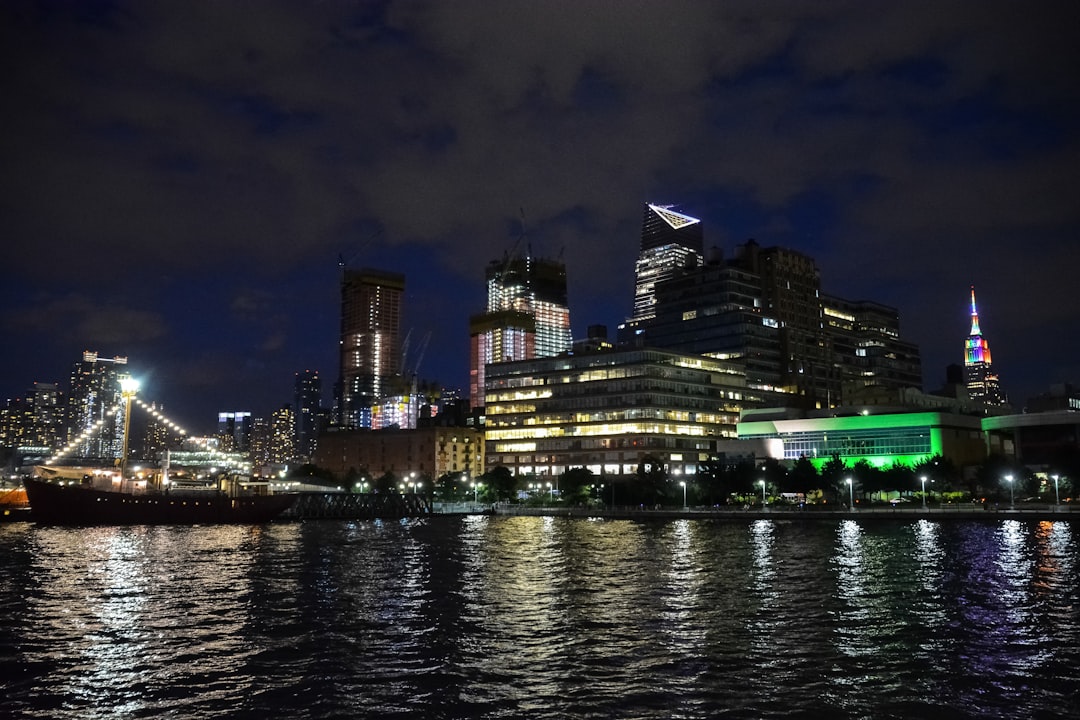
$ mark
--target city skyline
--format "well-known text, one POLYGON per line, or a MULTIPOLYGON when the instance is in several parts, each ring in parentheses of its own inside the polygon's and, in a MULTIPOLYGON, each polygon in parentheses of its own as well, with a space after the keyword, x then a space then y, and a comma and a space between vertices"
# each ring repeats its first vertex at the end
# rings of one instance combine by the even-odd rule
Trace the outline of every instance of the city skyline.
POLYGON ((221 409, 266 413, 292 400, 295 373, 316 369, 329 385, 337 376, 341 266, 381 268, 407 277, 403 331, 432 336, 420 375, 468 392, 468 316, 484 305, 484 270, 524 236, 534 255, 565 261, 574 338, 596 323, 613 328, 632 314, 642 203, 663 205, 702 220, 704 245, 728 252, 751 237, 814 257, 827 293, 890 304, 899 310, 903 335, 920 345, 925 388, 943 385, 946 364, 961 364, 969 325, 967 288, 978 287, 980 319, 1003 389, 1016 404, 1056 383, 1080 380, 1078 320, 1070 275, 1079 222, 1075 200, 1080 111, 1064 6, 1029 13, 1013 4, 935 4, 933 15, 908 7, 666 4, 626 4, 619 12, 586 3, 551 11, 524 4, 502 16, 483 3, 346 5, 264 4, 256 23, 238 6, 119 2, 65 7, 18 3, 2 7, 4 40, 17 62, 0 152, 6 224, 0 326, 10 345, 0 369, 3 398, 17 397, 35 381, 65 384, 72 364, 87 350, 126 357, 143 375, 142 395, 193 428, 209 428, 221 409))

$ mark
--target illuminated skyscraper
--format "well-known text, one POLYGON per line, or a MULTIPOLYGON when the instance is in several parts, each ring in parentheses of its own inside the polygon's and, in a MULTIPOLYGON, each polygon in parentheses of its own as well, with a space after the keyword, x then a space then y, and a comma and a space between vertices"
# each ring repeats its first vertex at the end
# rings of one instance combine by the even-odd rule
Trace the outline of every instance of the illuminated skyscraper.
POLYGON ((483 406, 484 366, 493 363, 554 356, 571 351, 572 339, 567 298, 567 282, 565 266, 562 262, 525 256, 490 262, 487 271, 487 312, 470 318, 470 399, 474 407, 483 406))
POLYGON ((340 377, 337 389, 338 423, 349 428, 372 427, 372 409, 383 398, 388 381, 402 373, 401 342, 402 310, 405 285, 405 275, 371 269, 345 270, 342 280, 341 297, 340 377))
POLYGON ((86 458, 105 459, 118 458, 122 451, 124 405, 121 401, 119 376, 127 362, 127 357, 100 358, 97 352, 86 351, 81 362, 75 363, 71 375, 68 407, 69 429, 69 441, 100 423, 100 427, 87 435, 73 454, 86 458))
POLYGON ((284 405, 272 413, 270 424, 270 433, 268 447, 268 458, 271 463, 283 464, 290 463, 296 455, 295 428, 295 418, 292 406, 284 405))
POLYGON ((633 321, 639 321, 654 317, 656 304, 655 283, 674 277, 684 268, 702 265, 703 234, 700 220, 671 210, 669 206, 645 204, 640 251, 635 268, 636 278, 633 321))
POLYGON ((982 337, 977 313, 974 288, 972 285, 970 302, 971 328, 965 346, 965 360, 964 364, 966 384, 970 400, 980 401, 989 406, 998 406, 1007 404, 1007 400, 1000 387, 998 376, 993 370, 990 350, 987 341, 982 337))

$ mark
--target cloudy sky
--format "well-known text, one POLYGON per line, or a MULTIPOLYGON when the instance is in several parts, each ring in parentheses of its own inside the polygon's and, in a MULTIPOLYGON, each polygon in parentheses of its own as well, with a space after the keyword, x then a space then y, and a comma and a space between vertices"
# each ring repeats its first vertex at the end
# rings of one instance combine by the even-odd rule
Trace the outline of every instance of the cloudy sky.
POLYGON ((793 248, 816 258, 825 292, 898 306, 904 335, 921 345, 927 389, 942 385, 945 364, 962 361, 969 286, 976 286, 982 326, 1007 393, 1018 401, 1061 381, 1080 383, 1076 274, 1080 268, 1080 98, 1076 3, 993 2, 496 2, 198 1, 9 2, 0 5, 0 42, 6 58, 0 137, 2 397, 16 397, 35 381, 63 383, 84 349, 125 356, 144 381, 143 393, 193 429, 211 427, 218 410, 268 411, 291 401, 294 372, 319 369, 327 391, 336 377, 340 262, 403 272, 407 278, 406 326, 415 341, 432 333, 418 373, 450 387, 467 386, 467 318, 484 307, 483 269, 519 242, 522 216, 533 253, 566 261, 575 337, 593 323, 614 327, 629 314, 643 202, 669 204, 704 221, 706 243, 728 252, 747 239, 793 248))

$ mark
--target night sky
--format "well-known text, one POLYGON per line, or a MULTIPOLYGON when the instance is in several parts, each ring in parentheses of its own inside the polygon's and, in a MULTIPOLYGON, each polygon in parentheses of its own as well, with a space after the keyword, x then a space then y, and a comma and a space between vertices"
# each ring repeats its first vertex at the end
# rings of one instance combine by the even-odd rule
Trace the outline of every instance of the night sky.
POLYGON ((211 429, 219 410, 269 411, 291 401, 294 372, 319 369, 328 401, 337 372, 340 261, 405 273, 407 280, 405 330, 412 330, 407 368, 450 387, 467 388, 468 315, 484 310, 484 267, 516 246, 567 263, 574 337, 594 323, 616 327, 630 313, 643 203, 669 204, 704 221, 706 245, 731 251, 750 237, 815 257, 825 292, 899 307, 903 335, 921 346, 926 389, 941 387, 946 364, 962 362, 970 285, 976 285, 981 321, 1005 390, 1016 403, 1059 382, 1080 382, 1077 285, 1080 219, 1080 96, 1077 3, 924 2, 347 2, 343 1, 8 2, 0 5, 0 43, 5 57, 0 138, 1 398, 18 396, 35 381, 62 383, 85 349, 127 356, 147 398, 195 432, 211 429))

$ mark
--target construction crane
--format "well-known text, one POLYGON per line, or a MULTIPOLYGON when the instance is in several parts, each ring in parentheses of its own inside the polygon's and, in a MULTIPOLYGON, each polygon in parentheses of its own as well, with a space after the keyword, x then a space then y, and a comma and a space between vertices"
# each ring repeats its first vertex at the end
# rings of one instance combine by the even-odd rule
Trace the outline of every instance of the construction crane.
POLYGON ((338 265, 343 275, 349 265, 375 240, 382 235, 383 229, 381 227, 361 241, 360 245, 351 254, 346 257, 344 253, 338 253, 338 265))

